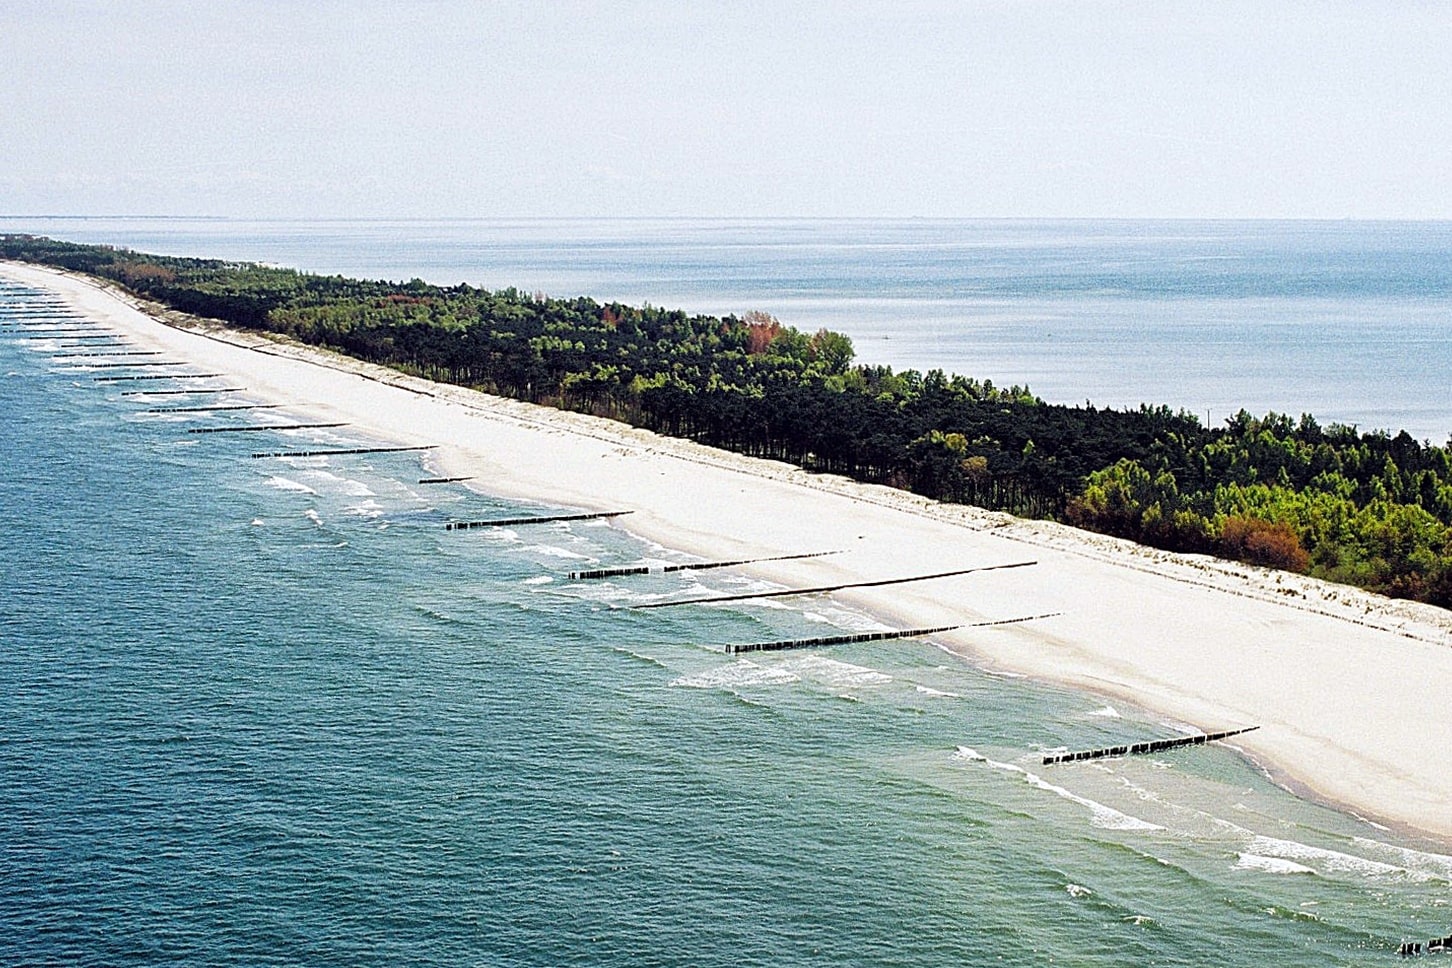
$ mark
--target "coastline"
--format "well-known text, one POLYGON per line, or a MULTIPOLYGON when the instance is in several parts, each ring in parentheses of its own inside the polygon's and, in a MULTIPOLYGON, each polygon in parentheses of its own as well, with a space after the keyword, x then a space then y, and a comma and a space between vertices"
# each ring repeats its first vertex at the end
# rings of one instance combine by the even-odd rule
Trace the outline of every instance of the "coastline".
POLYGON ((1452 722, 1435 690, 1452 678, 1452 613, 1297 576, 1195 556, 1172 554, 1057 525, 928 501, 913 495, 715 450, 596 418, 515 402, 429 382, 318 350, 218 328, 170 314, 163 324, 129 299, 87 278, 0 262, 0 274, 61 293, 80 311, 150 346, 245 380, 252 394, 322 419, 342 420, 371 435, 412 445, 439 445, 429 462, 447 476, 474 476, 479 487, 501 495, 602 511, 629 508, 628 530, 654 542, 708 558, 735 558, 839 549, 835 557, 753 566, 743 571, 784 584, 817 586, 1033 560, 1033 567, 839 594, 840 600, 898 625, 941 625, 1062 612, 1036 623, 944 633, 933 640, 975 662, 1107 695, 1207 729, 1260 725, 1236 744, 1295 788, 1378 821, 1452 841, 1452 775, 1444 768, 1452 722))

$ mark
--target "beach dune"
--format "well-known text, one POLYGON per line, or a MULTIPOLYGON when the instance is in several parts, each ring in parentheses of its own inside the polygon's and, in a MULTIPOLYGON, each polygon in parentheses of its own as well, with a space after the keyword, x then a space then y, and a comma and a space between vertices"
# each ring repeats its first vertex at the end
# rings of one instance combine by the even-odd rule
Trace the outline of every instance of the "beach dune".
MULTIPOLYGON (((420 380, 324 352, 174 318, 164 324, 130 299, 85 278, 13 263, 0 263, 0 275, 59 293, 79 311, 149 347, 233 378, 250 393, 321 421, 341 421, 382 440, 433 447, 427 460, 440 475, 473 477, 472 485, 498 495, 593 511, 631 510, 618 525, 662 545, 717 561, 838 550, 834 556, 750 565, 749 573, 788 585, 833 585, 1023 562, 1033 565, 837 593, 841 600, 898 626, 927 627, 1053 614, 1035 621, 942 633, 933 639, 972 661, 1125 700, 1204 730, 1262 727, 1234 741, 1286 783, 1379 822, 1452 840, 1452 719, 1445 690, 1452 677, 1452 613, 1304 578, 1201 557, 1160 552, 1050 523, 1025 521, 718 451, 594 418, 537 407, 420 380)), ((1025 748, 1045 737, 1024 736, 1025 748)))

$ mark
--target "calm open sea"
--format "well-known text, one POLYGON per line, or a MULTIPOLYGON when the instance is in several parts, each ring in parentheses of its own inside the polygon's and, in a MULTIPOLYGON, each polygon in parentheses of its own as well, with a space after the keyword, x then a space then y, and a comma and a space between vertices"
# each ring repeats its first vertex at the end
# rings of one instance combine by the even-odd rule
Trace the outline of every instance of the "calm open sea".
POLYGON ((1188 409, 1216 426, 1242 407, 1260 415, 1270 410, 1373 429, 1407 430, 1418 439, 1446 443, 1452 426, 1452 222, 869 220, 607 220, 277 221, 0 218, 0 231, 30 231, 76 241, 103 242, 158 252, 265 261, 326 273, 536 290, 723 314, 761 308, 808 332, 824 326, 852 335, 861 361, 955 372, 1004 385, 1026 385, 1048 401, 1122 407, 1148 403, 1188 409))
POLYGON ((43 293, 3 284, 0 302, 0 697, 0 961, 7 964, 614 965, 1363 965, 1394 957, 1396 942, 1452 933, 1452 855, 1286 794, 1228 750, 1214 746, 1097 764, 1039 767, 1042 749, 1107 745, 1175 735, 1176 725, 1084 696, 985 673, 917 641, 727 658, 716 646, 871 625, 825 602, 634 612, 611 606, 738 583, 723 572, 576 583, 569 570, 680 557, 599 522, 449 533, 446 520, 535 511, 451 485, 420 485, 430 471, 409 453, 256 460, 255 451, 370 446, 346 429, 188 435, 187 429, 282 422, 284 411, 156 412, 166 408, 247 403, 248 395, 136 395, 226 381, 96 381, 96 377, 147 371, 80 369, 76 337, 35 338, 54 312, 43 293))

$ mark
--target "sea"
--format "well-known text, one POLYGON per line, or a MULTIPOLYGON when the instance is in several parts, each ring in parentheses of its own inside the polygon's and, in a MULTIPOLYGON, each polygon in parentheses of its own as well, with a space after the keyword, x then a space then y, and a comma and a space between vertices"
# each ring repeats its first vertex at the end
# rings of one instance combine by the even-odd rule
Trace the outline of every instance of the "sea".
MULTIPOLYGON (((1215 965, 1367 965, 1395 959, 1399 943, 1452 935, 1452 848, 1292 794, 1229 745, 1045 767, 1044 753, 1172 738, 1193 728, 1131 706, 981 668, 917 639, 732 656, 722 646, 882 627, 824 597, 638 611, 629 605, 761 587, 727 570, 573 579, 583 569, 690 562, 680 550, 642 542, 621 518, 447 531, 448 522, 571 512, 492 496, 485 482, 426 483, 439 469, 347 427, 244 431, 294 419, 288 408, 212 410, 265 403, 235 383, 178 368, 128 368, 143 358, 32 288, 0 282, 0 963, 23 965, 1215 965)), ((847 329, 865 357, 889 302, 933 304, 879 343, 931 345, 929 317, 956 300, 1016 303, 1030 283, 1004 276, 987 295, 900 295, 945 267, 913 267, 909 252, 953 234, 940 223, 768 223, 754 249, 751 223, 267 223, 90 221, 47 233, 159 251, 272 261, 325 272, 586 292, 635 302, 666 276, 652 302, 715 311, 763 308, 794 324, 847 329), (868 262, 899 289, 863 297, 862 329, 841 325, 868 262), (788 283, 783 261, 836 268, 788 283), (676 259, 639 272, 654 247, 676 259)), ((1445 347, 1432 307, 1448 303, 1443 226, 1252 225, 1248 250, 1270 245, 1277 263, 1336 262, 1346 235, 1393 240, 1359 261, 1363 291, 1386 264, 1385 292, 1364 299, 1311 271, 1164 271, 1175 294, 1081 292, 1085 304, 1201 305, 1201 322, 1232 311, 1235 286, 1276 288, 1256 297, 1308 323, 1317 302, 1360 320, 1372 303, 1404 309, 1390 325, 1445 347), (1442 244, 1442 271, 1421 255, 1442 244)), ((1022 299, 1072 314, 1074 284, 1059 277, 1076 234, 1123 245, 1176 265, 1186 249, 1234 246, 1226 223, 1153 223, 1180 241, 1133 240, 1124 223, 969 223, 987 249, 1043 244, 1045 291, 1022 299)), ((1131 287, 1151 273, 1126 255, 1101 272, 1131 287)), ((1326 350, 1322 339, 1301 360, 1308 371, 1326 350)), ((967 358, 971 339, 941 336, 967 358)))

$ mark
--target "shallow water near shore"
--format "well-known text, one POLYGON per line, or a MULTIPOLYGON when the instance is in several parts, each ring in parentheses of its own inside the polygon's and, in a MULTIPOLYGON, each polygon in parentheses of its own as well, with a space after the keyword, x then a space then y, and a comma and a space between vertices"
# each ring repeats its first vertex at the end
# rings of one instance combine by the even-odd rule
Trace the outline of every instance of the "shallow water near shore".
MULTIPOLYGON (((635 612, 620 605, 743 587, 727 572, 572 582, 571 569, 684 558, 601 522, 447 533, 444 522, 537 511, 456 485, 419 485, 431 472, 408 453, 254 460, 256 451, 375 445, 339 429, 192 435, 190 429, 286 421, 286 411, 147 412, 203 402, 203 397, 133 395, 185 383, 98 383, 83 359, 53 360, 63 340, 38 340, 16 326, 49 313, 43 294, 0 286, 0 545, 3 555, 0 759, 0 950, 25 963, 672 964, 970 963, 1351 965, 1394 955, 1396 942, 1452 932, 1452 856, 1286 794, 1227 749, 1212 746, 1141 758, 1042 768, 1041 752, 1175 736, 1176 726, 1084 696, 978 670, 919 641, 729 658, 719 646, 872 626, 828 601, 635 612)), ((247 403, 237 392, 207 402, 247 403)))

